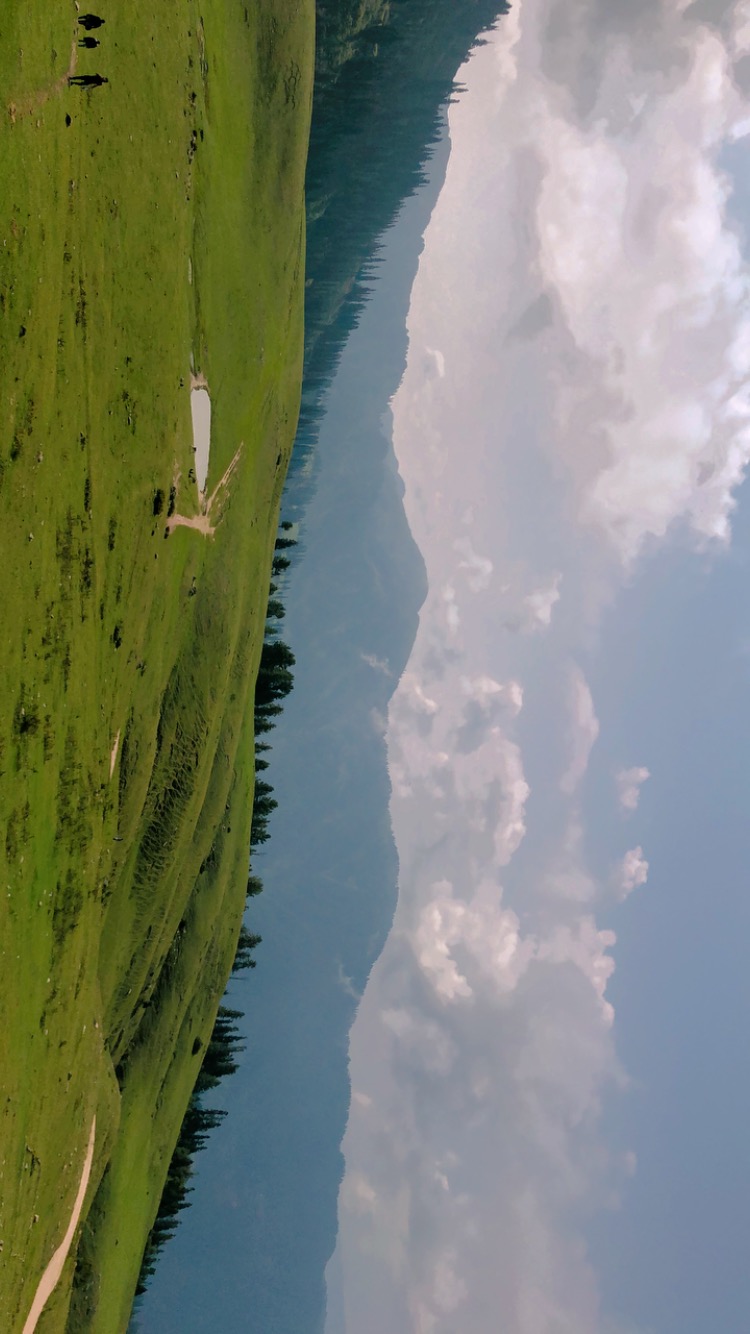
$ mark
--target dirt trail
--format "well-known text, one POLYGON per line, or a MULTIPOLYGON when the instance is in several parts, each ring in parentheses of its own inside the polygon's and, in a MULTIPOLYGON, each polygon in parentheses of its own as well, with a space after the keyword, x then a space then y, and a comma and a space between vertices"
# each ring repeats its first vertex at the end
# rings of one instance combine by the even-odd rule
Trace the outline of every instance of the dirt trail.
POLYGON ((185 516, 178 514, 171 515, 167 522, 167 533, 171 534, 174 529, 181 526, 193 529, 208 537, 213 536, 221 517, 219 510, 232 476, 238 464, 244 444, 242 441, 229 465, 208 499, 202 502, 201 514, 193 516, 185 516))
POLYGON ((66 1233, 60 1245, 55 1251, 40 1280, 29 1314, 23 1327, 23 1334, 33 1334, 43 1310, 61 1276, 81 1214, 93 1160, 96 1126, 96 1117, 93 1117, 88 1146, 78 1191, 66 1233))
POLYGON ((76 35, 72 43, 70 61, 67 71, 45 89, 33 95, 25 101, 21 103, 12 102, 8 104, 8 111, 11 121, 14 125, 19 117, 29 115, 38 110, 52 97, 62 92, 67 86, 69 78, 74 76, 77 66, 78 52, 76 35))

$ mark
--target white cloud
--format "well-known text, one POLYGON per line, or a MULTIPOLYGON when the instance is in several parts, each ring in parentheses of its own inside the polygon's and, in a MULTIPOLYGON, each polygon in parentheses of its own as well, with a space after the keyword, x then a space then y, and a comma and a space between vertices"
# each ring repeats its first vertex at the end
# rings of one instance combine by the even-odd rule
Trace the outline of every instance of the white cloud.
POLYGON ((440 380, 445 378, 445 359, 442 352, 436 349, 426 348, 427 355, 433 359, 434 367, 440 380))
POLYGON ((446 624, 452 638, 456 637, 461 621, 460 613, 458 608, 455 590, 451 584, 447 584, 443 591, 444 612, 446 624))
POLYGON ((433 1271, 433 1306, 441 1313, 449 1313, 455 1310, 467 1296, 467 1288, 465 1283, 456 1273, 457 1253, 453 1248, 447 1248, 435 1263, 433 1271))
POLYGON ((587 1207, 606 1181, 608 1192, 632 1170, 608 1153, 596 1129, 605 1087, 622 1082, 612 1046, 611 1010, 605 997, 613 939, 585 913, 573 927, 554 926, 548 934, 525 935, 516 914, 504 907, 498 884, 488 881, 466 900, 447 882, 433 884, 413 935, 396 932, 365 993, 351 1049, 352 1076, 359 1095, 352 1108, 344 1149, 354 1182, 341 1191, 339 1244, 349 1281, 347 1327, 368 1334, 407 1334, 414 1329, 485 1334, 488 1311, 501 1312, 506 1329, 525 1334, 556 1328, 599 1334, 595 1286, 583 1245, 565 1220, 572 1205, 587 1207), (436 1281, 447 1255, 450 1283, 436 1281))
POLYGON ((489 586, 493 569, 493 564, 491 560, 476 553, 470 541, 466 536, 455 540, 453 545, 456 551, 462 558, 459 562, 458 568, 465 573, 467 584, 472 592, 481 592, 489 586))
POLYGON ((524 599, 524 605, 528 614, 527 625, 529 629, 543 629, 549 626, 551 622, 553 609, 560 598, 560 585, 562 581, 561 573, 556 573, 548 584, 542 586, 528 595, 524 599))
POLYGON ((488 830, 492 835, 496 861, 499 866, 505 866, 519 846, 525 834, 525 807, 530 791, 524 775, 521 755, 518 746, 507 738, 499 727, 490 728, 482 744, 467 754, 458 754, 452 757, 453 789, 469 826, 480 831, 488 830))
MULTIPOLYGON (((551 625, 553 610, 561 598, 560 587, 563 575, 558 571, 547 581, 523 595, 510 614, 506 616, 504 623, 506 629, 525 634, 535 634, 547 629, 551 625)), ((512 584, 504 584, 502 591, 506 593, 511 592, 512 584)))
POLYGON ((435 714, 438 709, 438 704, 426 694, 422 683, 413 672, 405 671, 402 676, 399 685, 399 695, 404 705, 416 713, 430 716, 435 714))
POLYGON ((384 1009, 382 1016, 383 1025, 398 1039, 401 1052, 409 1057, 415 1068, 431 1074, 447 1075, 455 1063, 457 1052, 454 1042, 443 1026, 435 1020, 424 1017, 405 1007, 384 1009))
POLYGON ((650 778, 650 772, 646 767, 637 766, 627 769, 622 769, 616 775, 615 780, 620 804, 624 812, 631 813, 637 809, 639 802, 641 785, 650 778))
POLYGON ((608 952, 616 942, 616 935, 610 930, 599 930, 592 915, 583 915, 573 927, 561 924, 554 929, 549 939, 541 944, 538 955, 540 959, 560 964, 570 963, 580 970, 601 1002, 601 1013, 608 1027, 613 1023, 614 1011, 605 997, 607 983, 614 970, 614 960, 608 952))
POLYGON ((365 1176, 360 1173, 354 1173, 347 1182, 347 1188, 350 1207, 354 1207, 361 1212, 371 1212, 377 1201, 377 1196, 375 1190, 365 1176))
POLYGON ((590 904, 596 897, 598 888, 594 879, 587 870, 584 849, 584 830, 580 813, 576 810, 566 827, 559 851, 555 854, 542 882, 544 891, 553 896, 579 904, 590 904))
POLYGON ((502 701, 507 706, 514 717, 519 714, 523 706, 523 689, 520 683, 514 679, 502 684, 486 674, 475 677, 461 676, 460 683, 462 694, 477 703, 487 713, 496 702, 502 701))
POLYGON ((596 714, 590 689, 580 669, 574 666, 570 671, 569 688, 570 730, 570 758, 568 766, 560 782, 561 790, 568 794, 575 793, 586 772, 591 751, 598 737, 600 728, 596 714))
POLYGON ((422 910, 414 941, 414 949, 421 968, 429 977, 437 993, 443 1000, 470 999, 475 995, 472 986, 460 971, 453 953, 458 947, 481 973, 483 982, 502 993, 512 991, 537 950, 531 938, 522 942, 519 919, 514 912, 502 906, 502 888, 489 881, 483 881, 468 902, 455 897, 452 886, 444 881, 434 886, 434 895, 422 910))
POLYGON ((616 878, 616 890, 620 900, 624 900, 635 889, 646 883, 649 869, 649 865, 643 855, 643 850, 641 846, 637 846, 626 853, 618 870, 616 878))
POLYGON ((667 89, 636 65, 640 51, 618 42, 602 52, 599 84, 590 117, 580 121, 531 78, 525 85, 526 138, 543 164, 536 215, 539 267, 577 354, 562 371, 557 405, 559 432, 555 443, 570 467, 578 491, 581 517, 604 531, 625 562, 633 561, 648 537, 663 537, 676 519, 685 519, 699 538, 727 538, 735 491, 750 458, 750 411, 744 391, 749 330, 747 268, 738 239, 726 222, 728 182, 716 163, 718 151, 748 114, 731 76, 730 56, 718 33, 694 26, 687 36, 671 26, 662 9, 662 32, 654 31, 654 46, 682 48, 684 68, 667 89), (640 86, 644 90, 633 106, 631 93, 640 86))
POLYGON ((392 675, 388 661, 386 659, 377 657, 377 655, 362 652, 361 656, 363 661, 369 666, 375 670, 387 676, 392 675))

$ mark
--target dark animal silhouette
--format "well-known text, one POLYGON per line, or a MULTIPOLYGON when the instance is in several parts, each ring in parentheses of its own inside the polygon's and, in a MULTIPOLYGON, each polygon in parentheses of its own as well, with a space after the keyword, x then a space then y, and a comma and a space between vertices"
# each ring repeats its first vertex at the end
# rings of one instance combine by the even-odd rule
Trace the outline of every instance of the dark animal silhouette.
POLYGON ((69 76, 68 81, 69 85, 85 87, 98 87, 109 82, 108 78, 104 77, 98 74, 92 75, 81 75, 69 76))
POLYGON ((93 37, 88 36, 78 41, 79 47, 92 49, 99 46, 99 40, 93 37))
POLYGON ((89 30, 100 27, 104 24, 105 20, 93 14, 87 14, 82 16, 78 19, 78 23, 87 30, 89 30))

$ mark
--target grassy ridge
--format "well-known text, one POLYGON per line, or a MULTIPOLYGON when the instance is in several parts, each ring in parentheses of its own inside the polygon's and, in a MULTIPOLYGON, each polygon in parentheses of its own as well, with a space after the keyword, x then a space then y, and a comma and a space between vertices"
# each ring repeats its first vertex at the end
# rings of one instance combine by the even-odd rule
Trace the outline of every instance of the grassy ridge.
MULTIPOLYGON (((20 1329, 42 1270, 65 1231, 94 1111, 98 1137, 70 1329, 123 1329, 168 1160, 229 967, 244 901, 252 783, 252 688, 262 642, 266 592, 279 498, 296 418, 301 364, 302 194, 312 66, 312 7, 308 0, 262 0, 251 7, 225 0, 183 6, 179 15, 139 0, 105 11, 99 50, 77 52, 78 72, 102 71, 111 82, 92 91, 66 87, 77 23, 73 4, 5 2, 0 19, 0 542, 5 633, 0 639, 0 1011, 0 1240, 0 1328, 20 1329), (190 366, 207 377, 214 407, 208 492, 243 446, 214 539, 181 527, 164 540, 167 498, 186 516, 199 510, 192 469, 189 386, 190 366)), ((74 1268, 72 1259, 39 1329, 66 1328, 74 1268)))

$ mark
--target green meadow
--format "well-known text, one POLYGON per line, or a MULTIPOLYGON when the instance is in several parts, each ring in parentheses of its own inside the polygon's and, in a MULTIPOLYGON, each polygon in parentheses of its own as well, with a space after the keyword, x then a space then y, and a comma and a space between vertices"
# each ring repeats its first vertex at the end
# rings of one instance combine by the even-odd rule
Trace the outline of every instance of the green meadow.
POLYGON ((253 784, 253 703, 281 490, 296 425, 301 377, 304 240, 303 188, 313 73, 313 0, 191 0, 180 6, 102 3, 98 48, 80 49, 76 7, 67 0, 3 0, 0 26, 0 785, 0 1330, 22 1331, 43 1271, 66 1233, 95 1116, 94 1160, 80 1227, 38 1330, 115 1333, 127 1325, 143 1248, 231 963, 245 900, 253 784), (208 382, 213 416, 206 504, 196 486, 190 410, 191 373, 208 382), (106 76, 102 87, 69 86, 70 74, 106 76), (202 514, 207 532, 169 521, 202 514))

